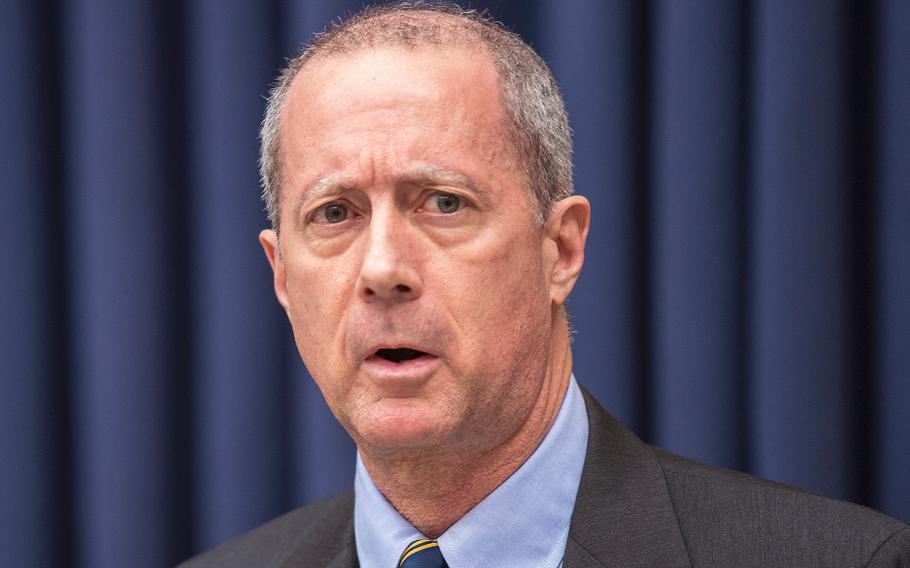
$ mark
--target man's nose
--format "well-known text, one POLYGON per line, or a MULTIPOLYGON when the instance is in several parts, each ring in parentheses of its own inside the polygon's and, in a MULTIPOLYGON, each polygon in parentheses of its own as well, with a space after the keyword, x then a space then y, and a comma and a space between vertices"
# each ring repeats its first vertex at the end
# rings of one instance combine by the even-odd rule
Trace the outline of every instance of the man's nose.
POLYGON ((422 281, 415 262, 415 252, 411 246, 405 227, 395 219, 385 219, 375 216, 371 219, 368 236, 368 240, 357 285, 357 292, 363 300, 370 302, 379 302, 398 303, 410 301, 419 297, 422 291, 422 281))

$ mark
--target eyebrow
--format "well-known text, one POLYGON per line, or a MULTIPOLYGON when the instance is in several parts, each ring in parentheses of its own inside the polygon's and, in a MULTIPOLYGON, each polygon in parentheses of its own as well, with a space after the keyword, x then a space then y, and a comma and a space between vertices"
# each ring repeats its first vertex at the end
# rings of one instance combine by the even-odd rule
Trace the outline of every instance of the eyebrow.
POLYGON ((398 184, 419 185, 434 185, 443 184, 461 187, 470 191, 476 194, 481 198, 485 199, 489 197, 488 192, 480 187, 469 177, 459 172, 434 165, 420 165, 402 174, 398 179, 398 184))
POLYGON ((346 181, 344 178, 336 175, 328 175, 317 180, 306 187, 301 193, 298 199, 298 203, 301 204, 307 200, 317 199, 328 194, 342 193, 347 190, 352 188, 354 184, 346 181))

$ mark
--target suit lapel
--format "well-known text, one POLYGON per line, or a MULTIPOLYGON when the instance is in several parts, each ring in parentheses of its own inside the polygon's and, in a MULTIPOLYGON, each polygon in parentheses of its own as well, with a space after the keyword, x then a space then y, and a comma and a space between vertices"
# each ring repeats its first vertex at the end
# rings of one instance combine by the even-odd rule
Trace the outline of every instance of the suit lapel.
POLYGON ((602 409, 589 393, 584 391, 590 426, 587 452, 566 549, 564 568, 612 567, 621 568, 682 568, 691 566, 660 464, 649 447, 602 409))
POLYGON ((566 544, 566 548, 564 557, 563 568, 602 568, 606 566, 593 556, 582 546, 570 536, 566 544))
POLYGON ((330 508, 322 513, 317 520, 318 526, 310 529, 310 536, 305 539, 300 538, 280 564, 280 568, 308 568, 312 566, 325 566, 329 568, 358 568, 353 523, 353 492, 350 491, 333 499, 330 508))
POLYGON ((346 547, 328 564, 327 568, 358 568, 359 564, 356 552, 356 546, 352 543, 351 545, 346 547))
POLYGON ((316 558, 304 553, 303 549, 298 549, 281 563, 281 568, 308 568, 311 566, 326 566, 326 568, 358 568, 359 564, 356 552, 356 547, 353 542, 353 535, 351 535, 351 544, 342 547, 340 551, 333 557, 322 559, 316 558))

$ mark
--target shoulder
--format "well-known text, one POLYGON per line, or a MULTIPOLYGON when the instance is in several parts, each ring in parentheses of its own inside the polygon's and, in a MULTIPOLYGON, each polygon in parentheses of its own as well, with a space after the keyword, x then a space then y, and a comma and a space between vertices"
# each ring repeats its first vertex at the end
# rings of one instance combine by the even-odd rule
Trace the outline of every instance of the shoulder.
POLYGON ((910 527, 869 508, 812 494, 805 491, 745 474, 697 463, 654 448, 662 468, 687 549, 694 566, 901 566, 910 565, 910 527))
POLYGON ((822 497, 794 488, 741 473, 694 462, 645 444, 609 414, 586 392, 590 429, 586 462, 572 523, 577 525, 570 535, 591 555, 604 560, 618 548, 629 566, 675 565, 703 568, 802 568, 808 566, 872 568, 910 568, 910 526, 866 507, 822 497), (643 554, 660 561, 638 562, 643 554))
POLYGON ((304 556, 317 565, 326 565, 342 551, 353 544, 353 493, 349 491, 287 513, 249 532, 182 563, 179 568, 193 568, 274 567, 283 566, 291 557, 304 556))

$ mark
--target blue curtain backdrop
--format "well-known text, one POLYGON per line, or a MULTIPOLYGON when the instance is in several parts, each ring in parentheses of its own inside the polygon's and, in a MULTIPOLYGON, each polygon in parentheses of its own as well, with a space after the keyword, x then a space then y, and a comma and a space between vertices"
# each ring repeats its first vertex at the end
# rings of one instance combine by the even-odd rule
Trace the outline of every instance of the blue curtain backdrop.
MULTIPOLYGON (((0 466, 0 557, 4 566, 165 567, 296 506, 349 487, 354 447, 331 417, 300 363, 255 235, 267 223, 258 199, 255 140, 267 84, 284 59, 324 23, 361 4, 360 0, 10 1, 0 3, 0 466)), ((580 381, 645 439, 685 455, 874 506, 910 521, 910 3, 899 0, 860 2, 538 0, 475 2, 525 36, 551 64, 565 93, 576 141, 577 187, 594 205, 587 264, 570 304, 575 328, 576 373, 580 381)))

